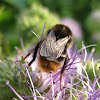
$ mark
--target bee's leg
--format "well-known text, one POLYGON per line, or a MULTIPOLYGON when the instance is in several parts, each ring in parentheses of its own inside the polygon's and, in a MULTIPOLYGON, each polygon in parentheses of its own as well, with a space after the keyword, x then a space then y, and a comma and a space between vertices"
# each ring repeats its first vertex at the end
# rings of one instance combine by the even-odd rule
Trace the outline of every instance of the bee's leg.
POLYGON ((33 53, 34 51, 33 56, 33 58, 32 59, 28 65, 29 66, 35 61, 39 47, 41 42, 39 42, 35 47, 33 53))
POLYGON ((65 59, 64 64, 61 70, 60 79, 60 90, 62 87, 62 80, 63 72, 65 71, 67 63, 68 63, 69 59, 68 54, 65 59))
POLYGON ((31 66, 31 65, 34 61, 36 59, 33 59, 29 62, 28 67, 31 66))

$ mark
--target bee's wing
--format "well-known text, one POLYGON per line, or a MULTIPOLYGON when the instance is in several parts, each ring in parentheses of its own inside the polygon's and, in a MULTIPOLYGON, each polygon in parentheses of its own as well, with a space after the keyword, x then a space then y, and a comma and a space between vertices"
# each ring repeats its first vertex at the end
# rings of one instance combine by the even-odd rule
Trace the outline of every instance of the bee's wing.
POLYGON ((50 56, 48 57, 47 58, 47 59, 52 61, 53 59, 53 61, 60 57, 60 56, 67 57, 64 55, 62 55, 63 52, 67 43, 69 39, 69 37, 64 37, 66 38, 60 39, 52 44, 52 46, 53 50, 51 50, 55 52, 52 52, 50 56))
POLYGON ((53 45, 56 39, 55 35, 54 37, 54 32, 52 30, 49 34, 44 40, 41 45, 40 50, 40 55, 46 57, 50 57, 51 55, 54 51, 54 46, 53 48, 52 43, 53 45))
POLYGON ((45 39, 41 45, 40 51, 40 55, 46 57, 46 59, 51 60, 49 61, 53 61, 61 56, 63 51, 64 51, 66 43, 68 42, 68 37, 66 37, 62 39, 60 39, 56 41, 56 38, 53 31, 51 31, 47 37, 45 39))
POLYGON ((59 40, 55 42, 55 51, 57 51, 57 58, 59 58, 62 54, 63 50, 64 52, 65 46, 67 43, 69 39, 69 37, 64 37, 66 38, 60 39, 59 40))

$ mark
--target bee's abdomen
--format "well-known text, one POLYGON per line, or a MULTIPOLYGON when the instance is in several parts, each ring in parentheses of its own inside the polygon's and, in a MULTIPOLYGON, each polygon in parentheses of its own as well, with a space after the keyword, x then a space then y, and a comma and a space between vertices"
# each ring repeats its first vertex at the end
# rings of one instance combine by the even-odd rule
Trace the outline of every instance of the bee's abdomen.
POLYGON ((38 65, 41 70, 46 72, 49 73, 50 71, 55 72, 58 70, 61 65, 61 63, 57 63, 53 61, 46 60, 46 59, 40 56, 38 58, 38 65))

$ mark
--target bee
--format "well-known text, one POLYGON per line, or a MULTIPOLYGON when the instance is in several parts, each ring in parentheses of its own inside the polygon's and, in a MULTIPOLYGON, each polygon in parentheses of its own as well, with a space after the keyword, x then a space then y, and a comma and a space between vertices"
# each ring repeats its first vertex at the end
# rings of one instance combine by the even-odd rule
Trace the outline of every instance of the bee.
MULTIPOLYGON (((38 65, 41 70, 45 72, 50 73, 52 71, 54 73, 58 71, 58 70, 61 66, 62 65, 63 65, 61 70, 60 81, 62 80, 62 75, 66 67, 66 63, 67 64, 69 59, 68 55, 67 50, 70 46, 72 43, 72 33, 69 27, 62 24, 57 24, 55 25, 50 29, 47 31, 47 34, 45 38, 37 43, 37 44, 31 51, 31 52, 26 55, 26 57, 22 60, 25 60, 31 53, 33 58, 32 57, 32 60, 31 60, 28 65, 30 66, 35 60, 37 56, 38 59, 38 65)), ((61 84, 60 82, 60 86, 61 88, 61 84)))

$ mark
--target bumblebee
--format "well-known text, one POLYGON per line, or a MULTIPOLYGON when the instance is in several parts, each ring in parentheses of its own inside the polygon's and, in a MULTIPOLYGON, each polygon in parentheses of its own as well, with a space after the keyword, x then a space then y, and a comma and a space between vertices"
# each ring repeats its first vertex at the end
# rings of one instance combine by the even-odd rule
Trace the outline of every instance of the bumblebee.
POLYGON ((69 27, 62 24, 57 24, 55 25, 50 29, 47 31, 47 34, 45 38, 37 43, 37 45, 32 49, 30 53, 28 53, 24 59, 25 60, 31 53, 33 58, 29 63, 29 67, 35 60, 37 56, 38 60, 38 65, 41 70, 46 72, 49 73, 52 71, 53 73, 58 71, 59 67, 61 67, 61 65, 63 65, 61 71, 61 76, 62 78, 62 73, 63 73, 66 67, 66 63, 67 64, 69 59, 68 55, 67 50, 70 46, 72 43, 72 33, 69 27))

